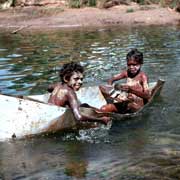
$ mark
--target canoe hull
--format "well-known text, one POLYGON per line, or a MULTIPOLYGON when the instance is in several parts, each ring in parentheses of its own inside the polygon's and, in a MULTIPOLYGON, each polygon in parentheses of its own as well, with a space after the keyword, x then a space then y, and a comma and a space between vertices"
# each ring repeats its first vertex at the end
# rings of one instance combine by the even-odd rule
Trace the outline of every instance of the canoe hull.
MULTIPOLYGON (((18 138, 23 138, 29 136, 45 133, 51 133, 59 131, 72 130, 82 129, 86 128, 97 127, 97 123, 79 122, 75 119, 73 114, 71 110, 66 108, 60 107, 54 105, 46 104, 50 94, 44 94, 42 95, 38 95, 21 98, 13 97, 5 95, 0 95, 1 118, 0 121, 0 141, 4 141, 15 137, 18 138)), ((99 108, 106 104, 106 100, 102 94, 97 86, 92 87, 88 87, 82 88, 77 94, 78 98, 81 103, 86 103, 97 108, 99 108)), ((152 95, 150 101, 141 109, 137 113, 128 114, 108 113, 115 120, 121 121, 126 117, 131 117, 136 115, 143 111, 148 104, 151 103, 155 96, 159 94, 163 86, 164 82, 160 80, 156 83, 151 83, 150 87, 152 88, 152 95)), ((98 114, 90 108, 85 108, 81 107, 81 112, 85 114, 93 114, 94 116, 98 116, 98 114)))
MULTIPOLYGON (((159 96, 164 85, 165 81, 160 79, 156 82, 153 82, 149 84, 149 88, 151 92, 151 97, 147 103, 141 108, 137 111, 133 113, 119 114, 121 113, 112 113, 111 116, 113 119, 113 121, 122 121, 127 120, 128 117, 134 117, 139 115, 139 114, 144 112, 148 106, 152 103, 155 98, 155 97, 159 96)), ((108 99, 107 100, 108 102, 108 99)))
MULTIPOLYGON (((16 137, 17 138, 23 138, 29 136, 45 133, 51 133, 59 131, 88 128, 97 126, 95 123, 79 122, 75 119, 71 110, 66 108, 60 107, 54 105, 46 104, 50 94, 45 94, 43 95, 38 95, 21 98, 14 97, 5 95, 0 95, 1 118, 0 121, 1 126, 0 127, 0 141, 2 141, 16 137)), ((98 108, 106 103, 98 87, 93 87, 93 89, 88 87, 89 88, 83 88, 79 92, 78 97, 82 103, 87 103, 98 108)), ((87 112, 86 108, 81 108, 82 113, 86 114, 87 113, 94 113, 91 111, 87 112)))

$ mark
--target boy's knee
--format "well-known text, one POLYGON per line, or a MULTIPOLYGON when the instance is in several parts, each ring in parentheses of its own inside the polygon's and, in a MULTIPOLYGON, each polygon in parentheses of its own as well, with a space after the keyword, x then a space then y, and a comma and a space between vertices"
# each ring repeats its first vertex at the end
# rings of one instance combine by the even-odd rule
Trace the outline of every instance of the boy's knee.
POLYGON ((108 104, 103 106, 99 109, 103 112, 111 112, 112 110, 112 108, 110 104, 108 104))
POLYGON ((106 105, 103 106, 99 109, 103 112, 106 112, 107 107, 106 106, 106 105))
POLYGON ((99 87, 100 91, 104 92, 105 90, 105 86, 101 85, 99 87))
POLYGON ((130 103, 129 105, 128 103, 128 108, 130 111, 135 112, 139 110, 142 106, 139 105, 134 103, 130 103))
POLYGON ((116 107, 112 104, 108 104, 103 106, 99 109, 103 112, 116 112, 117 111, 116 107))

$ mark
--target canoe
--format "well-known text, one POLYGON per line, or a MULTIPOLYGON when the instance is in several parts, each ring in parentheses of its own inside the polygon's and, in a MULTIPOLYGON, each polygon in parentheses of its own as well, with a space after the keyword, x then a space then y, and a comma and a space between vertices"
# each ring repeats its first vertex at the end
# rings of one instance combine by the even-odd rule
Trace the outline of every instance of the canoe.
MULTIPOLYGON (((82 122, 78 122, 74 117, 71 109, 67 108, 60 107, 53 105, 47 103, 50 95, 48 92, 47 94, 28 96, 16 97, 5 95, 0 94, 1 119, 0 120, 0 141, 4 141, 13 138, 21 138, 30 137, 36 135, 53 133, 58 132, 63 132, 67 130, 75 130, 94 127, 96 127, 100 124, 94 123, 82 122)), ((81 103, 86 103, 94 107, 99 108, 107 103, 107 100, 100 91, 98 86, 92 86, 90 87, 84 87, 80 89, 77 93, 78 98, 81 103)), ((151 93, 151 98, 149 102, 141 109, 137 113, 127 114, 109 113, 108 115, 112 117, 117 120, 120 120, 125 117, 133 116, 137 114, 143 110, 150 103, 151 103, 155 96, 159 94, 165 81, 159 80, 154 83, 150 83, 151 93)), ((102 113, 96 113, 93 109, 89 108, 82 107, 81 112, 85 114, 92 114, 98 117, 102 113)))
MULTIPOLYGON (((111 113, 111 117, 113 118, 113 121, 118 121, 127 120, 128 117, 134 117, 146 110, 146 109, 149 105, 150 104, 152 103, 156 96, 159 96, 165 82, 164 80, 160 79, 156 82, 153 82, 149 83, 149 88, 151 96, 148 102, 141 108, 137 111, 136 112, 123 114, 119 113, 111 113)), ((108 98, 107 94, 103 94, 103 91, 102 93, 106 101, 106 103, 110 103, 108 102, 113 100, 108 98)), ((107 85, 107 89, 109 88, 107 85)))
MULTIPOLYGON (((86 103, 94 107, 99 108, 108 103, 109 103, 109 98, 100 91, 99 87, 95 86, 91 86, 93 87, 89 87, 81 88, 77 93, 78 99, 79 99, 81 103, 86 103)), ((128 119, 128 117, 134 117, 139 115, 139 114, 144 112, 148 106, 152 103, 156 96, 159 96, 162 89, 164 85, 165 81, 161 79, 159 79, 155 82, 150 82, 149 84, 149 88, 151 95, 151 96, 148 102, 141 108, 137 111, 133 113, 128 113, 124 114, 118 113, 106 113, 107 115, 111 117, 113 121, 123 121, 128 119)), ((45 95, 40 95, 30 96, 28 97, 41 102, 47 103, 47 102, 49 98, 50 94, 43 94, 45 95)), ((85 114, 92 114, 97 116, 99 115, 95 113, 93 109, 89 108, 81 108, 81 111, 85 114)))
MULTIPOLYGON (((41 95, 16 97, 5 95, 0 94, 0 108, 1 108, 0 112, 1 116, 0 121, 0 141, 7 140, 13 138, 20 138, 29 137, 35 135, 47 133, 53 133, 58 131, 73 130, 93 127, 97 126, 97 123, 79 122, 75 119, 71 110, 71 109, 60 107, 46 103, 50 94, 45 94, 41 95)), ((96 85, 95 87, 88 87, 82 88, 78 93, 78 97, 81 102, 85 102, 90 105, 98 108, 107 103, 96 85)), ((82 113, 91 113, 94 111, 88 111, 84 112, 83 108, 81 108, 82 113)))

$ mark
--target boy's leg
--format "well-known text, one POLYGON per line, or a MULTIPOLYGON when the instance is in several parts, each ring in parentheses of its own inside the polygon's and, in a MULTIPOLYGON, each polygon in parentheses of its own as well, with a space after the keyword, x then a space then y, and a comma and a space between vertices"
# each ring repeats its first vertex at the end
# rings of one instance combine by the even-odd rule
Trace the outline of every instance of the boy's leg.
POLYGON ((114 88, 112 86, 102 85, 100 85, 99 88, 101 92, 105 98, 110 96, 110 93, 109 92, 114 88))
POLYGON ((118 110, 114 104, 108 104, 103 106, 99 109, 103 112, 118 112, 118 110))
POLYGON ((136 112, 143 106, 134 102, 133 103, 129 103, 128 106, 128 111, 132 112, 136 112))

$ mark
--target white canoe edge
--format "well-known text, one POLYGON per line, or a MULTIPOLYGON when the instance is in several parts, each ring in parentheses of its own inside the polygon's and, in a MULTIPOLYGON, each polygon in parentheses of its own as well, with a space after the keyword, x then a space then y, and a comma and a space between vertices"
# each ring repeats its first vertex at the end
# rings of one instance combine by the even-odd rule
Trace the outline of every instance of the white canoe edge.
POLYGON ((77 92, 78 99, 79 99, 81 103, 86 103, 94 107, 99 108, 106 104, 106 101, 104 97, 99 89, 99 87, 97 86, 93 86, 91 87, 84 87, 82 88, 78 91, 77 92))
MULTIPOLYGON (((90 87, 83 87, 78 91, 76 92, 78 99, 81 103, 86 103, 94 107, 99 108, 106 104, 106 102, 101 92, 100 91, 98 86, 94 86, 90 87)), ((27 96, 35 100, 38 100, 42 102, 47 103, 50 95, 50 93, 46 93, 46 94, 30 96, 27 96)))
MULTIPOLYGON (((100 91, 98 86, 92 86, 90 87, 83 87, 78 91, 76 92, 78 99, 80 102, 81 103, 85 103, 89 104, 89 105, 94 107, 99 108, 106 104, 106 100, 105 99, 100 91)), ((50 96, 50 93, 46 93, 46 94, 37 95, 33 95, 29 96, 28 97, 32 99, 37 100, 44 103, 48 103, 48 100, 50 96)), ((158 83, 156 82, 152 82, 148 84, 150 89, 154 88, 154 86, 158 83)))
MULTIPOLYGON (((10 139, 14 134, 17 138, 21 138, 28 135, 40 134, 47 131, 44 131, 51 125, 58 120, 60 124, 63 120, 62 115, 67 114, 65 114, 66 108, 59 107, 54 105, 40 103, 26 99, 21 99, 4 95, 0 95, 0 108, 1 106, 0 115, 1 115, 0 122, 0 141, 5 141, 3 140, 10 139)), ((100 91, 98 87, 88 87, 82 88, 78 91, 77 96, 81 103, 86 103, 90 105, 98 108, 107 103, 106 102, 100 91)), ((29 96, 32 99, 41 101, 47 103, 50 94, 46 93, 48 94, 29 96)), ((62 123, 64 127, 64 123, 62 122, 62 123)))
POLYGON ((0 95, 0 105, 1 109, 0 116, 1 114, 0 121, 0 141, 11 138, 14 135, 18 138, 28 135, 37 134, 41 133, 53 123, 53 121, 56 121, 58 117, 59 117, 64 113, 66 109, 64 108, 60 108, 56 106, 39 103, 31 101, 3 95, 0 95))
MULTIPOLYGON (((47 103, 50 94, 46 93, 48 94, 29 96, 31 99, 38 100, 44 102, 44 103, 41 103, 25 99, 21 99, 4 95, 0 95, 0 108, 1 106, 0 113, 0 141, 9 140, 14 134, 17 138, 21 138, 28 135, 40 134, 47 131, 44 131, 54 123, 58 121, 63 124, 64 118, 60 118, 66 116, 65 112, 66 108, 55 106, 56 105, 44 104, 47 103)), ((104 98, 100 91, 98 86, 94 86, 92 87, 85 87, 80 89, 77 93, 78 98, 81 103, 86 103, 97 108, 99 108, 106 103, 104 98)), ((154 86, 155 83, 150 83, 150 88, 154 86)))

